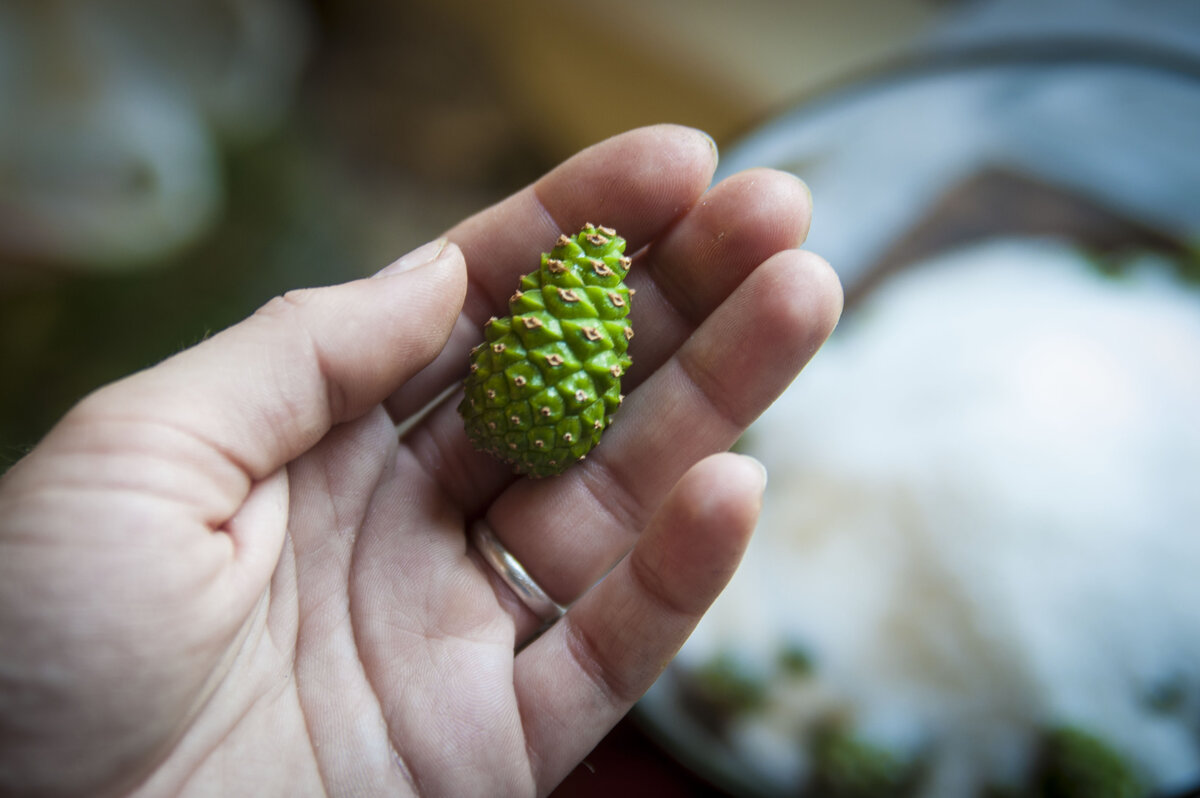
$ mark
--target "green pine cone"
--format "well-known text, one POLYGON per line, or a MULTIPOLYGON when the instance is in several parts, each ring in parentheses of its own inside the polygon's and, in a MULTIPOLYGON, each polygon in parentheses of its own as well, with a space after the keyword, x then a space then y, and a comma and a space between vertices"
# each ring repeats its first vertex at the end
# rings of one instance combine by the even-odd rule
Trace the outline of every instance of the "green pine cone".
POLYGON ((537 477, 558 474, 583 457, 596 445, 622 400, 620 380, 632 362, 626 350, 633 333, 628 317, 632 292, 623 282, 632 261, 624 255, 625 242, 613 229, 588 224, 574 237, 561 235, 551 253, 542 253, 540 268, 521 278, 519 288, 509 301, 510 316, 491 319, 485 327, 485 341, 472 350, 469 376, 465 382, 465 396, 458 408, 472 444, 511 464, 517 472, 537 477))

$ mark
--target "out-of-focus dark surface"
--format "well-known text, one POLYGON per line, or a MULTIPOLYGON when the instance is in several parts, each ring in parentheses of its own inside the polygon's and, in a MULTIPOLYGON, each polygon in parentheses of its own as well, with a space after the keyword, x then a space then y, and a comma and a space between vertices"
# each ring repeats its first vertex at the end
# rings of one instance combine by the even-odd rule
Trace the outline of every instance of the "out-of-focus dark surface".
POLYGON ((562 782, 554 793, 555 798, 610 798, 615 795, 650 796, 657 798, 727 798, 730 794, 689 771, 670 756, 651 738, 633 717, 628 717, 619 723, 590 755, 562 782))

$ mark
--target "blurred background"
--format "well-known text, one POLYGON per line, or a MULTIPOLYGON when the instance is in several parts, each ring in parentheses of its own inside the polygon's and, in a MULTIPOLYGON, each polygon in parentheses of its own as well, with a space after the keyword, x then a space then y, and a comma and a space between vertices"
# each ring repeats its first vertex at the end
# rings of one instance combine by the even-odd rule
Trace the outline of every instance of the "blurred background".
POLYGON ((927 0, 827 3, 614 0, 603 4, 542 0, 496 3, 473 0, 189 0, 167 4, 137 0, 1 0, 0 22, 0 351, 5 373, 0 395, 0 458, 11 463, 72 403, 89 389, 153 362, 244 316, 270 297, 291 287, 335 282, 370 272, 464 217, 527 183, 577 149, 632 126, 667 121, 703 126, 724 145, 814 87, 830 84, 899 52, 947 7, 927 0), (567 112, 563 97, 587 98, 590 113, 567 112))
MULTIPOLYGON (((1192 2, 893 0, 606 0, 513 0, 0 0, 0 468, 17 460, 83 393, 205 338, 289 288, 332 283, 368 274, 538 176, 578 149, 633 126, 670 121, 707 129, 722 148, 721 175, 760 164, 791 170, 813 186, 816 208, 810 245, 838 267, 849 294, 847 320, 807 396, 790 392, 756 437, 788 441, 793 451, 838 448, 795 421, 873 394, 877 405, 856 407, 862 428, 883 435, 976 409, 978 396, 952 389, 974 379, 989 401, 1016 382, 1030 389, 985 423, 934 431, 983 449, 926 457, 924 473, 969 474, 965 488, 898 482, 914 439, 845 447, 857 460, 801 462, 748 436, 743 446, 773 466, 763 551, 793 544, 836 529, 850 540, 872 522, 844 517, 845 505, 877 508, 886 538, 906 553, 967 528, 986 531, 951 568, 986 568, 999 540, 1022 575, 1045 540, 1104 540, 1109 558, 1139 564, 1116 597, 1101 591, 1099 602, 1131 636, 1064 637, 1087 661, 1104 661, 1153 624, 1154 653, 1085 684, 1128 684, 1147 708, 1089 715, 1058 699, 1074 673, 1059 656, 1045 679, 1034 643, 970 604, 1015 607, 1045 585, 1014 576, 1008 593, 929 596, 934 578, 895 567, 875 575, 896 611, 948 617, 944 640, 909 662, 925 682, 852 659, 891 656, 812 629, 786 602, 734 588, 661 686, 562 786, 560 795, 754 795, 1104 795, 1175 794, 1200 780, 1200 638, 1195 484, 1200 481, 1199 373, 1200 181, 1200 6, 1192 2), (1038 321, 1073 319, 1075 338, 1036 375, 975 367, 990 351, 1001 363, 1045 351, 1062 327, 1039 328, 1025 350, 997 350, 1017 309, 1030 307, 1029 274, 997 263, 1038 264, 1056 303, 1038 321), (901 371, 863 364, 886 333, 870 329, 871 317, 914 331, 907 348, 877 356, 901 371), (908 712, 878 697, 881 683, 908 698, 946 682, 960 699, 911 700, 945 710, 908 712), (1054 757, 1084 757, 1096 779, 1052 788, 1054 757), (814 483, 841 497, 816 520, 788 503, 814 483), (920 327, 948 305, 977 320, 1000 308, 998 326, 920 327), (1107 537, 1097 533, 1097 491, 1121 496, 1127 511, 1107 537), (1006 423, 1027 429, 1031 405, 1045 429, 1026 449, 1004 449, 1006 423), (1030 696, 1028 712, 989 729, 1008 691, 1030 696), (1154 332, 1122 349, 1099 347, 1111 329, 1154 332), (853 684, 814 678, 822 662, 843 662, 853 684), (1079 485, 1078 462, 1113 463, 1095 482, 1079 485), (1029 529, 1031 517, 1046 536, 1014 549, 1012 528, 1029 529), (966 729, 985 742, 939 757, 966 729), (1108 395, 1119 394, 1142 415, 1113 415, 1108 395), (1072 476, 1041 505, 1029 496, 1065 475, 1072 476), (970 342, 970 351, 931 351, 947 337, 970 342), (951 393, 962 401, 931 411, 929 396, 951 393), (943 276, 920 283, 921 263, 943 276), (1121 437, 1126 448, 1094 445, 1121 437)), ((1097 565, 1032 637, 1054 640, 1112 573, 1097 565)), ((811 606, 862 592, 834 561, 832 592, 792 597, 811 606)), ((842 624, 871 637, 881 618, 865 611, 842 624)), ((1064 563, 1089 549, 1064 545, 1064 563)))

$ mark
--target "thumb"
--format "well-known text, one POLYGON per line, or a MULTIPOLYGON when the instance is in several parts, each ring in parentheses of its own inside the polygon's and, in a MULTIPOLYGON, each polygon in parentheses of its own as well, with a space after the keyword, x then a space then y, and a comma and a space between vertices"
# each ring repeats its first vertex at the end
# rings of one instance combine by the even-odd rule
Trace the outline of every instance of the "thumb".
POLYGON ((163 426, 220 454, 254 480, 263 478, 311 447, 335 424, 361 416, 434 358, 444 345, 460 312, 466 289, 465 263, 459 248, 443 239, 415 250, 373 277, 324 288, 294 290, 269 302, 250 318, 159 364, 93 394, 73 411, 73 416, 118 416, 124 420, 163 426))

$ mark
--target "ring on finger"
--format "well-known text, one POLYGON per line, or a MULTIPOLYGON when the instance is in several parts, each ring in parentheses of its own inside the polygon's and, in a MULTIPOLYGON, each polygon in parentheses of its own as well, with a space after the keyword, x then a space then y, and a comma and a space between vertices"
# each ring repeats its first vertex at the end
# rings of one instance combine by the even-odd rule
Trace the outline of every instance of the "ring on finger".
POLYGON ((472 525, 470 536, 475 547, 507 586, 515 593, 525 606, 533 612, 543 623, 552 623, 566 613, 566 608, 554 601, 533 579, 522 565, 500 542, 486 521, 479 519, 472 525))

